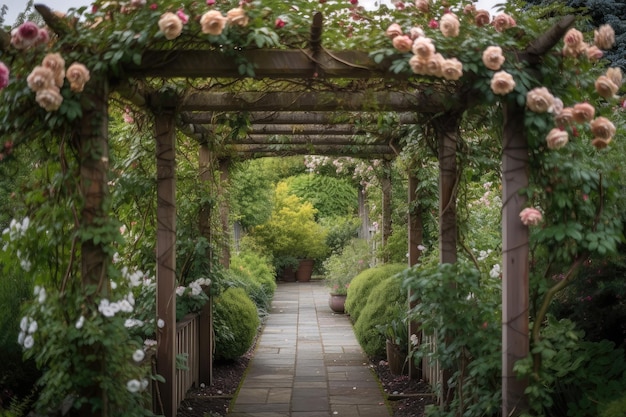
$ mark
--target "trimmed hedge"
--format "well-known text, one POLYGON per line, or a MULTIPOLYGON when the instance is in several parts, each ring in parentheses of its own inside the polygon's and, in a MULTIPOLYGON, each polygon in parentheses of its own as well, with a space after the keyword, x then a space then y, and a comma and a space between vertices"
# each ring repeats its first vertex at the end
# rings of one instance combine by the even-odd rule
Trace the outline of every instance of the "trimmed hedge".
POLYGON ((216 329, 216 359, 235 359, 246 353, 251 346, 257 333, 260 322, 255 305, 243 288, 232 287, 227 289, 219 295, 214 302, 214 310, 216 326, 221 330, 216 329))
POLYGON ((345 306, 346 312, 350 315, 353 322, 357 321, 363 308, 367 304, 367 300, 373 288, 381 281, 406 269, 408 265, 402 264, 387 264, 365 270, 356 276, 350 283, 348 290, 345 306))

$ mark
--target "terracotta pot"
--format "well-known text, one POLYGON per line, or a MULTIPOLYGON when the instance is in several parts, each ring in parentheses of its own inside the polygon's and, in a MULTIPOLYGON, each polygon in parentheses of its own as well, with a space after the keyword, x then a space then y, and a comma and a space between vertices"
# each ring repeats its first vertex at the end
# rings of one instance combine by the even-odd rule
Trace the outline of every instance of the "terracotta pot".
POLYGON ((343 314, 345 311, 345 305, 346 295, 344 294, 330 294, 329 297, 329 306, 330 308, 333 312, 343 314))
POLYGON ((395 375, 401 375, 405 373, 405 369, 407 371, 409 370, 404 367, 406 356, 398 345, 389 340, 386 340, 386 349, 387 359, 390 370, 391 373, 395 375))
POLYGON ((311 259, 301 259, 298 268, 296 272, 296 278, 298 282, 306 282, 310 281, 312 276, 313 270, 314 261, 311 259))

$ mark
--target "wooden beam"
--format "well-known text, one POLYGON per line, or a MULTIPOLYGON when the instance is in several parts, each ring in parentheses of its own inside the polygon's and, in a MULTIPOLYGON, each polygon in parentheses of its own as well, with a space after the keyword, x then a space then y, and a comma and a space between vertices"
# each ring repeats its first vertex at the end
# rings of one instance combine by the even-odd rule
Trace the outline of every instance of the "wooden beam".
MULTIPOLYGON (((455 99, 451 97, 445 98, 440 95, 428 94, 421 91, 407 92, 386 91, 380 92, 329 92, 325 91, 309 92, 244 92, 240 93, 220 92, 198 92, 192 93, 183 98, 181 105, 181 111, 226 111, 230 112, 241 111, 343 111, 377 112, 384 111, 436 113, 446 111, 444 100, 451 102, 455 99)), ((157 106, 161 103, 151 103, 157 106)))
POLYGON ((251 135, 263 134, 268 135, 313 135, 317 136, 332 135, 362 135, 367 133, 363 128, 359 128, 351 124, 266 124, 251 124, 248 129, 248 133, 251 135))
POLYGON ((297 145, 278 145, 270 146, 266 145, 242 144, 225 145, 221 151, 225 154, 256 154, 260 157, 302 155, 323 155, 350 156, 371 159, 375 159, 395 157, 397 154, 393 148, 385 145, 356 145, 352 146, 314 145, 309 144, 297 145))
POLYGON ((299 144, 324 145, 332 145, 355 146, 379 144, 386 144, 386 142, 380 139, 376 140, 370 140, 366 142, 364 136, 333 135, 315 134, 299 134, 283 135, 277 138, 277 135, 251 134, 244 139, 233 141, 226 141, 226 143, 239 144, 262 144, 268 146, 299 144))
MULTIPOLYGON (((317 124, 319 125, 353 123, 356 121, 367 121, 368 117, 375 116, 375 114, 357 114, 351 113, 296 111, 251 111, 247 113, 248 119, 252 124, 317 124)), ((228 113, 216 111, 203 111, 201 112, 185 112, 181 113, 181 119, 184 123, 195 124, 213 124, 221 118, 227 117, 228 113)), ((398 124, 418 124, 418 113, 413 111, 396 113, 398 124)))
POLYGON ((366 52, 356 51, 331 51, 321 50, 316 52, 299 49, 282 50, 274 49, 258 49, 244 50, 228 54, 217 50, 178 50, 174 51, 156 50, 144 51, 140 66, 130 63, 125 66, 124 72, 132 77, 143 78, 150 77, 215 78, 241 78, 238 67, 242 61, 254 63, 255 78, 271 78, 275 79, 296 78, 300 79, 315 78, 321 73, 327 78, 377 78, 398 79, 407 77, 389 71, 391 59, 377 64, 372 60, 366 52))

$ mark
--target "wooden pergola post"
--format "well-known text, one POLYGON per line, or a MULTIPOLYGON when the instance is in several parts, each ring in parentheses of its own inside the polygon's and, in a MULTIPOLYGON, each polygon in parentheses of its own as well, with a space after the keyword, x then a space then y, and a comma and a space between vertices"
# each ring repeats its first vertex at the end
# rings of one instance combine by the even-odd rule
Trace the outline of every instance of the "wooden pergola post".
POLYGON ((221 196, 219 203, 219 207, 221 230, 222 234, 220 263, 227 269, 230 265, 230 240, 229 209, 225 190, 230 178, 230 158, 221 158, 219 161, 220 180, 218 186, 218 195, 221 196))
MULTIPOLYGON (((419 180, 413 175, 413 171, 409 169, 408 178, 408 205, 409 209, 408 216, 408 266, 415 266, 419 261, 421 252, 418 248, 423 242, 423 228, 421 207, 418 201, 417 191, 417 187, 419 180)), ((415 366, 414 362, 410 359, 409 368, 409 378, 416 379, 422 378, 422 369, 415 366)), ((412 321, 408 324, 409 328, 409 336, 414 334, 418 336, 418 340, 421 341, 422 337, 419 323, 412 321)), ((416 306, 419 301, 410 301, 409 306, 410 309, 416 306)), ((408 339, 408 351, 411 352, 413 348, 410 338, 408 339)), ((413 294, 411 290, 409 290, 409 301, 413 294)))
MULTIPOLYGON (((176 245, 176 163, 175 159, 176 131, 175 117, 176 111, 174 107, 162 108, 155 110, 156 157, 157 175, 157 242, 156 246, 157 256, 156 274, 157 286, 157 297, 156 304, 158 325, 157 332, 157 373, 164 378, 164 382, 158 384, 161 413, 167 417, 175 417, 177 406, 175 399, 176 379, 176 245)), ((162 102, 166 104, 167 100, 163 98, 162 102)), ((170 102, 176 102, 169 97, 170 102)))
POLYGON ((526 205, 526 198, 520 191, 528 186, 529 179, 528 166, 529 161, 528 146, 524 131, 524 109, 515 104, 509 103, 504 106, 504 125, 502 173, 503 199, 502 225, 503 241, 502 316, 502 416, 517 416, 528 407, 524 393, 528 380, 518 379, 513 370, 515 362, 529 355, 529 239, 528 228, 520 222, 519 213, 526 205))
POLYGON ((381 178, 382 198, 382 206, 381 237, 382 235, 381 243, 382 247, 385 247, 391 235, 392 221, 392 195, 391 162, 385 158, 382 165, 383 167, 383 174, 381 178))

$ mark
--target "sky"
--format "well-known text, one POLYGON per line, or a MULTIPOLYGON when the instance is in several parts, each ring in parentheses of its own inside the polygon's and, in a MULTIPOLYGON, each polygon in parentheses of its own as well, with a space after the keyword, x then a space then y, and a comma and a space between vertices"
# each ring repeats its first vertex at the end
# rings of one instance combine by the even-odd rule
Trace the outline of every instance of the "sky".
MULTIPOLYGON (((54 10, 65 12, 70 8, 77 8, 83 6, 87 6, 91 4, 91 0, 35 0, 35 4, 44 4, 54 10)), ((13 24, 18 14, 24 10, 26 2, 26 0, 0 0, 2 5, 6 5, 8 8, 8 12, 5 18, 5 24, 13 24)), ((496 4, 505 2, 502 0, 479 0, 477 3, 477 9, 485 9, 489 10, 496 4)), ((371 2, 376 0, 366 0, 371 2)))

